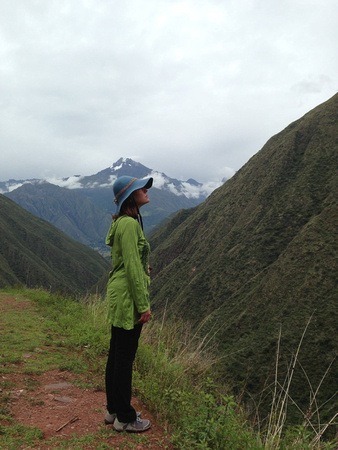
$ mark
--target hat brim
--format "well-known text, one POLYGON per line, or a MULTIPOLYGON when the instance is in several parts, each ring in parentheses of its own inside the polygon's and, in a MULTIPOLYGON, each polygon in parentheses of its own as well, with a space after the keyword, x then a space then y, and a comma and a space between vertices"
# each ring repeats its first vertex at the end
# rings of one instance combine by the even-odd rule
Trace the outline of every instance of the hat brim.
POLYGON ((135 191, 139 189, 145 188, 148 189, 152 187, 153 183, 153 179, 151 176, 150 178, 138 179, 135 180, 131 185, 123 194, 119 199, 117 206, 116 214, 119 214, 122 205, 125 200, 135 191))

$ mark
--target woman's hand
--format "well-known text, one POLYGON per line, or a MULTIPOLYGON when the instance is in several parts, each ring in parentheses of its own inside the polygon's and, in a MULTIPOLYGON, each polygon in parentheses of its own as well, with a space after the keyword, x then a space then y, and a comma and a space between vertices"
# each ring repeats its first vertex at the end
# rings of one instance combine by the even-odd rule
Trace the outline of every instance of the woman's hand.
POLYGON ((139 321, 139 323, 143 323, 142 324, 146 323, 150 320, 151 316, 151 311, 149 310, 141 314, 139 321))

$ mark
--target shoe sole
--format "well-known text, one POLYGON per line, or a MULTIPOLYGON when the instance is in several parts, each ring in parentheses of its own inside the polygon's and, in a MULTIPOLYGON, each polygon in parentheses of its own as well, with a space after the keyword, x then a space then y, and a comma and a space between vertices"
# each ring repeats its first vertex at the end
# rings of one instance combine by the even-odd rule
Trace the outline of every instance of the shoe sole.
POLYGON ((113 427, 115 431, 121 433, 121 432, 134 433, 142 433, 150 429, 151 428, 151 424, 150 426, 144 429, 140 430, 123 429, 117 429, 114 427, 113 427))
POLYGON ((113 426, 113 429, 118 432, 138 433, 141 433, 146 431, 150 429, 151 427, 151 423, 149 423, 148 426, 142 429, 128 429, 128 427, 116 428, 117 427, 113 426))

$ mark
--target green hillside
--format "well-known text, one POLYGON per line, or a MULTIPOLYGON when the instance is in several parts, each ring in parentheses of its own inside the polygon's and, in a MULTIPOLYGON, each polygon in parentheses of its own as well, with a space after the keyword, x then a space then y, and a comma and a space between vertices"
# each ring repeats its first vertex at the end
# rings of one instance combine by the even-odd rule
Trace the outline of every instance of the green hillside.
POLYGON ((46 182, 34 184, 26 183, 9 193, 5 193, 6 196, 34 215, 47 221, 66 234, 73 239, 92 248, 103 251, 107 249, 104 241, 106 232, 110 225, 111 221, 111 214, 98 207, 79 190, 62 188, 46 182))
MULTIPOLYGON (((222 363, 219 368, 220 376, 232 384, 238 393, 248 394, 258 402, 264 386, 268 386, 274 375, 278 336, 281 328, 280 365, 279 374, 281 383, 306 326, 310 321, 300 352, 290 394, 303 409, 309 402, 309 382, 315 390, 327 368, 334 361, 336 344, 335 307, 337 299, 336 282, 337 266, 336 262, 337 248, 336 234, 337 224, 336 182, 337 176, 337 116, 338 94, 274 136, 231 180, 212 194, 203 204, 188 212, 183 212, 155 234, 152 239, 154 276, 152 287, 153 298, 157 311, 165 308, 172 317, 179 316, 201 327, 202 333, 216 336, 222 363)), ((335 394, 334 377, 335 372, 332 366, 322 385, 317 399, 320 404, 335 394)), ((327 414, 333 406, 332 398, 324 407, 327 414)), ((270 395, 268 388, 264 394, 268 399, 270 395)))
POLYGON ((0 287, 19 285, 25 285, 29 287, 43 287, 49 290, 75 294, 84 293, 105 277, 109 268, 109 263, 96 252, 83 245, 72 240, 45 221, 34 216, 23 209, 11 200, 0 194, 0 232, 1 236, 0 243, 0 287))

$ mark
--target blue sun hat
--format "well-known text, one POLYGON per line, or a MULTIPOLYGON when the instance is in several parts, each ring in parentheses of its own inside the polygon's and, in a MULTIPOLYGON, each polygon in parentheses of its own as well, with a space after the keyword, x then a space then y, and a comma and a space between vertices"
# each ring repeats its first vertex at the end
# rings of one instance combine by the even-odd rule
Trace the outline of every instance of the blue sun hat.
POLYGON ((121 206, 126 199, 136 190, 144 188, 148 189, 152 187, 153 181, 152 177, 148 178, 140 179, 129 176, 121 176, 114 181, 113 187, 114 197, 115 195, 114 201, 117 206, 116 214, 119 214, 121 206))

